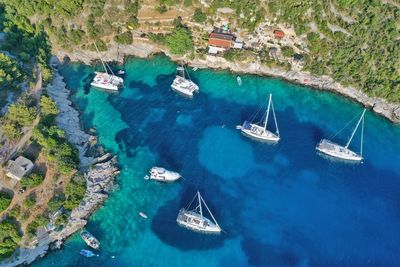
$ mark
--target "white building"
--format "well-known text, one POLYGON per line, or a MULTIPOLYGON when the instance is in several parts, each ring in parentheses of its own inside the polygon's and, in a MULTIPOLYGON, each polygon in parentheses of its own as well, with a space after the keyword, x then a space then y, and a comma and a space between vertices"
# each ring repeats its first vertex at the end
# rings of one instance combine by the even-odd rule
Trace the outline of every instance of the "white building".
POLYGON ((7 171, 6 175, 11 178, 20 181, 25 175, 29 175, 34 166, 34 164, 28 159, 22 156, 20 156, 14 160, 15 161, 11 160, 8 162, 7 171))

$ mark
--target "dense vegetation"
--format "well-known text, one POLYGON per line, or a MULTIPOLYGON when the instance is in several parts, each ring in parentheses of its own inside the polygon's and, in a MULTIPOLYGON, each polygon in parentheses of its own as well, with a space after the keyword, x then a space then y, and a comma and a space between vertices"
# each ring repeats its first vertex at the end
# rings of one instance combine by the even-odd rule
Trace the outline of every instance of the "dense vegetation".
POLYGON ((0 90, 5 89, 16 89, 18 86, 23 80, 24 76, 20 67, 15 60, 8 56, 3 53, 0 53, 0 90))
POLYGON ((9 204, 11 203, 12 197, 10 197, 7 193, 1 192, 0 193, 0 212, 3 211, 8 208, 9 204))
POLYGON ((71 210, 78 206, 85 195, 86 191, 86 182, 83 176, 77 176, 70 180, 70 181, 66 187, 65 190, 65 197, 66 199, 64 203, 64 208, 70 210, 71 210))
POLYGON ((0 222, 0 261, 5 258, 11 255, 18 246, 18 245, 21 240, 21 236, 19 232, 18 226, 14 223, 10 221, 5 220, 5 221, 0 222))
POLYGON ((319 1, 315 0, 302 2, 290 0, 276 1, 269 1, 268 8, 269 12, 278 15, 278 19, 283 22, 288 22, 294 26, 297 34, 306 34, 309 51, 306 62, 306 68, 317 75, 327 74, 345 85, 352 85, 362 89, 370 95, 383 97, 396 102, 400 102, 400 77, 399 72, 400 52, 399 33, 400 9, 392 4, 377 0, 327 1, 319 1), (314 24, 318 31, 311 29, 310 24, 314 24))
POLYGON ((30 188, 35 187, 41 184, 44 179, 44 175, 39 173, 33 173, 27 177, 22 178, 20 182, 22 186, 27 187, 25 188, 30 188))
POLYGON ((22 102, 10 105, 8 111, 4 117, 3 128, 3 134, 11 140, 16 140, 22 136, 22 127, 32 125, 33 122, 36 116, 36 111, 35 107, 31 106, 32 104, 31 102, 29 106, 22 102))

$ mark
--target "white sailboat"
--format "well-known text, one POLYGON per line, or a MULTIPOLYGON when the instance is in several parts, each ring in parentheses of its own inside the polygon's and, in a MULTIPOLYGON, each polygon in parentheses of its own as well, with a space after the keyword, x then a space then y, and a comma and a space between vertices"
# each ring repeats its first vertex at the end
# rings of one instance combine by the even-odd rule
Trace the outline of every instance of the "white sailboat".
POLYGON ((222 231, 216 220, 212 214, 204 200, 201 196, 198 190, 196 194, 187 207, 180 209, 178 216, 176 220, 179 226, 185 227, 190 230, 197 231, 203 233, 218 234, 222 231), (212 219, 211 220, 203 215, 203 210, 202 205, 203 203, 212 219), (191 206, 196 199, 198 203, 192 210, 191 206))
POLYGON ((165 168, 159 167, 152 167, 150 170, 150 175, 147 175, 143 178, 147 179, 156 180, 156 181, 168 183, 169 182, 173 182, 181 178, 181 176, 179 173, 167 170, 165 168))
POLYGON ((172 89, 186 96, 192 97, 194 93, 199 91, 199 88, 197 84, 196 84, 191 80, 189 75, 185 69, 183 65, 182 65, 177 68, 178 73, 175 78, 171 86, 172 89), (188 78, 185 77, 185 71, 186 73, 188 78))
POLYGON ((363 142, 364 122, 364 118, 366 109, 364 109, 348 141, 345 146, 340 145, 333 142, 327 139, 323 139, 318 143, 316 147, 317 151, 329 156, 339 159, 347 161, 356 162, 361 162, 363 159, 362 151, 363 153, 363 142), (361 124, 361 146, 359 154, 349 149, 349 146, 360 124, 361 124))
POLYGON ((110 75, 108 72, 106 66, 101 57, 98 49, 96 44, 94 43, 95 47, 100 59, 104 69, 104 72, 96 72, 95 71, 96 75, 91 83, 92 86, 103 89, 109 90, 118 91, 119 88, 123 86, 123 78, 120 77, 115 75, 114 74, 110 67, 107 65, 111 73, 110 75))
POLYGON ((271 95, 270 93, 268 106, 265 114, 265 118, 263 124, 263 125, 246 121, 241 125, 237 126, 237 129, 240 129, 243 134, 250 137, 263 141, 272 142, 276 143, 280 140, 280 136, 278 127, 276 117, 272 100, 272 93, 271 95), (268 130, 267 127, 269 115, 271 108, 273 115, 275 124, 276 132, 274 133, 268 130))

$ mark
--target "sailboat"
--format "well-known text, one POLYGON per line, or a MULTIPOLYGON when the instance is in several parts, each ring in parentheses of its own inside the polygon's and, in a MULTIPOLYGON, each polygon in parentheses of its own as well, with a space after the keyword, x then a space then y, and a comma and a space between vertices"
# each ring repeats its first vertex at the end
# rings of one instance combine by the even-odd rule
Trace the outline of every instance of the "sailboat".
POLYGON ((186 96, 192 97, 194 93, 199 91, 199 89, 198 85, 193 82, 190 78, 189 74, 188 73, 183 65, 177 67, 177 74, 171 86, 172 89, 186 96), (186 72, 188 78, 184 77, 186 72))
POLYGON ((246 121, 241 125, 237 126, 237 129, 240 129, 243 134, 250 137, 254 138, 258 140, 270 142, 277 142, 280 140, 280 136, 277 123, 276 117, 272 100, 272 94, 270 94, 269 97, 268 107, 267 108, 264 121, 262 125, 255 123, 251 123, 253 122, 246 121), (269 115, 271 109, 273 114, 275 124, 276 132, 274 133, 268 130, 267 127, 269 115))
POLYGON ((361 162, 363 159, 362 153, 363 147, 364 118, 366 109, 364 109, 348 141, 345 146, 340 145, 333 142, 327 139, 323 139, 318 143, 316 147, 317 151, 332 157, 343 160, 355 162, 361 162), (361 146, 359 154, 349 149, 349 146, 360 124, 361 124, 361 146))
POLYGON ((221 232, 221 229, 204 200, 198 190, 196 194, 187 207, 180 209, 178 216, 176 220, 179 226, 181 226, 191 230, 203 233, 218 234, 221 232), (203 203, 212 219, 211 220, 203 215, 203 209, 202 205, 203 203), (191 206, 196 199, 198 203, 194 208, 195 209, 191 209, 191 206))
POLYGON ((103 61, 101 57, 98 49, 96 44, 94 43, 95 47, 100 59, 104 69, 104 72, 96 72, 95 71, 96 75, 91 83, 92 86, 103 89, 116 91, 121 87, 123 86, 123 78, 116 76, 108 65, 108 64, 103 61), (107 65, 111 73, 110 75, 107 70, 106 65, 107 65))

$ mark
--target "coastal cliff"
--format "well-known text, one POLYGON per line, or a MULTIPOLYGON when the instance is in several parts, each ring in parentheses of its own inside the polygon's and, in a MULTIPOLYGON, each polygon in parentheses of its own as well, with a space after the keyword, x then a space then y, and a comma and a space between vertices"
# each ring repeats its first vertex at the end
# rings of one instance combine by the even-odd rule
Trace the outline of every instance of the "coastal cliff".
POLYGON ((73 210, 70 216, 67 224, 61 231, 51 230, 42 233, 37 236, 37 245, 33 248, 19 248, 13 257, 0 263, 0 267, 9 267, 32 263, 37 257, 41 257, 45 255, 53 242, 55 245, 51 248, 60 248, 62 241, 86 225, 87 219, 93 212, 99 208, 104 201, 108 198, 108 194, 112 189, 114 185, 114 181, 119 172, 117 165, 117 159, 108 153, 97 157, 86 156, 87 151, 91 146, 95 137, 88 134, 81 130, 78 110, 73 109, 69 96, 70 92, 67 88, 62 76, 56 72, 53 79, 52 83, 47 86, 47 91, 50 97, 56 102, 60 112, 56 119, 57 125, 65 131, 68 141, 78 149, 80 161, 81 169, 85 171, 84 177, 86 181, 87 187, 85 196, 78 207, 73 210))
MULTIPOLYGON (((351 99, 359 103, 395 123, 400 123, 400 104, 392 103, 382 98, 371 97, 356 88, 343 86, 328 76, 315 76, 308 72, 300 71, 287 71, 264 66, 255 62, 248 63, 228 61, 222 57, 206 55, 204 59, 197 58, 193 59, 183 56, 177 56, 170 53, 161 47, 143 40, 145 39, 135 40, 133 45, 118 45, 114 43, 109 47, 107 52, 103 56, 103 60, 122 63, 125 57, 134 56, 144 58, 149 57, 157 53, 164 53, 174 61, 179 62, 184 62, 193 67, 202 68, 225 69, 235 72, 262 75, 281 78, 291 82, 304 85, 338 94, 351 99)), ((71 52, 59 50, 54 52, 59 59, 68 58, 73 61, 78 61, 86 64, 90 64, 99 59, 96 52, 84 50, 78 50, 71 52)))

